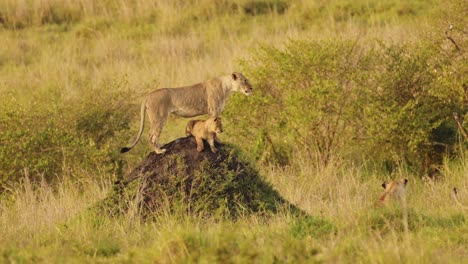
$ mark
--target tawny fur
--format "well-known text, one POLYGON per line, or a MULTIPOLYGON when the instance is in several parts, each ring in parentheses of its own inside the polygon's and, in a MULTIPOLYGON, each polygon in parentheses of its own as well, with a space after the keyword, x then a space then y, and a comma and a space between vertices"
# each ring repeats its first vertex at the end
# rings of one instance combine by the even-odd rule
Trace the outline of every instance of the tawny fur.
POLYGON ((466 210, 468 209, 468 207, 463 204, 459 201, 458 194, 458 190, 455 186, 452 191, 452 196, 454 200, 456 205, 460 207, 461 209, 466 210))
POLYGON ((218 134, 222 133, 222 125, 220 117, 211 117, 205 121, 201 120, 193 120, 189 121, 186 127, 186 134, 194 136, 196 140, 197 144, 197 151, 200 152, 204 150, 203 140, 207 140, 213 153, 218 152, 214 144, 218 135, 218 134))
POLYGON ((151 127, 150 136, 150 143, 157 154, 165 153, 165 149, 161 149, 158 142, 159 137, 166 122, 169 114, 174 114, 179 116, 188 118, 206 114, 210 117, 218 117, 223 110, 226 102, 232 92, 240 92, 248 96, 252 91, 252 87, 246 77, 240 73, 232 73, 232 74, 211 79, 199 84, 176 88, 161 88, 150 93, 141 105, 140 129, 136 139, 130 147, 125 147, 120 150, 122 154, 132 149, 138 142, 143 131, 145 118, 145 112, 147 112, 151 127))
POLYGON ((383 181, 382 186, 385 190, 384 194, 376 201, 376 206, 382 206, 387 204, 391 201, 397 201, 401 203, 404 200, 406 200, 406 187, 408 180, 404 179, 402 180, 393 181, 389 183, 384 182, 383 181))
POLYGON ((388 205, 390 203, 394 203, 394 202, 398 203, 402 210, 402 221, 404 229, 405 234, 408 235, 408 214, 406 196, 406 187, 408 180, 405 179, 393 181, 389 183, 383 182, 381 186, 385 189, 385 193, 376 201, 375 206, 380 207, 388 205))

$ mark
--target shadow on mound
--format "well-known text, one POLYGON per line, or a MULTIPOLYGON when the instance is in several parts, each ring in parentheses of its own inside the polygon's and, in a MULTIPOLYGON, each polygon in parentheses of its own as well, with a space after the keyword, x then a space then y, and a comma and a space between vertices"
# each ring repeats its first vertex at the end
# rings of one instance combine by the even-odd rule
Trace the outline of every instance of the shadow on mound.
POLYGON ((233 146, 226 144, 217 144, 218 153, 214 154, 206 143, 204 151, 199 154, 196 149, 196 143, 194 137, 186 137, 171 142, 163 147, 168 151, 163 155, 157 155, 153 152, 123 180, 116 182, 109 196, 99 203, 95 209, 102 210, 111 215, 125 214, 132 210, 146 218, 163 211, 168 212, 180 211, 199 216, 217 216, 225 218, 235 218, 241 215, 273 213, 286 209, 295 214, 303 214, 298 208, 292 205, 280 196, 278 192, 273 189, 271 185, 263 180, 257 171, 249 163, 242 159, 239 151, 233 146))

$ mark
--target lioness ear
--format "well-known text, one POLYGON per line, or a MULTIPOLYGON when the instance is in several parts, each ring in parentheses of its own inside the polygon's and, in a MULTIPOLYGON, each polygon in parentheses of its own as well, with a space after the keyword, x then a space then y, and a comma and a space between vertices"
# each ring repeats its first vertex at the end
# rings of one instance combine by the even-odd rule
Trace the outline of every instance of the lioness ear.
POLYGON ((233 80, 237 80, 237 76, 236 73, 232 73, 232 76, 233 80))
POLYGON ((385 181, 384 181, 381 186, 385 189, 387 184, 386 183, 385 181))
POLYGON ((408 180, 408 179, 404 179, 404 184, 406 187, 408 180))

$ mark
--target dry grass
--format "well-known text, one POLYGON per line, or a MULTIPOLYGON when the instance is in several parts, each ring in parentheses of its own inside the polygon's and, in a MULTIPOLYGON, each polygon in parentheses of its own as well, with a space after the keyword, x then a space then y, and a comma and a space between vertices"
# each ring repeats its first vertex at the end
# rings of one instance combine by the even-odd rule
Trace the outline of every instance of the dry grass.
MULTIPOLYGON (((298 224, 305 224, 285 213, 267 219, 251 217, 234 222, 202 220, 189 217, 164 214, 154 223, 143 223, 131 217, 120 219, 91 219, 80 216, 84 209, 105 196, 116 176, 100 171, 92 175, 76 171, 65 174, 55 187, 43 182, 34 187, 25 177, 22 184, 13 188, 13 196, 0 202, 0 262, 47 262, 82 261, 145 262, 178 263, 182 262, 223 263, 315 262, 410 263, 462 263, 468 261, 466 213, 450 200, 451 190, 455 185, 460 191, 461 200, 468 204, 468 160, 462 160, 442 167, 442 179, 434 181, 419 180, 404 169, 392 175, 339 161, 319 169, 306 157, 297 156, 294 164, 288 167, 261 166, 260 171, 284 197, 309 213, 332 223, 336 230, 322 235, 309 235, 310 230, 298 237, 290 231, 298 224), (408 205, 418 220, 405 241, 401 233, 389 223, 390 232, 369 227, 380 213, 371 206, 380 193, 382 179, 411 178, 408 188, 408 205)), ((133 90, 139 95, 134 98, 136 105, 145 93, 159 87, 171 87, 193 83, 239 69, 239 60, 248 57, 251 51, 263 43, 280 46, 288 39, 356 39, 365 43, 379 40, 399 42, 416 41, 429 30, 432 23, 431 12, 439 7, 438 1, 418 8, 419 2, 410 5, 404 1, 361 1, 356 4, 358 10, 374 9, 368 14, 350 17, 353 1, 340 0, 331 4, 303 0, 291 1, 285 14, 275 12, 254 16, 244 13, 240 8, 251 0, 225 1, 160 1, 136 0, 130 1, 58 0, 24 1, 5 0, 0 3, 0 40, 0 97, 13 99, 19 106, 53 108, 54 103, 81 96, 84 91, 101 87, 133 90), (220 6, 235 6, 232 10, 220 12, 220 6)), ((172 120, 162 136, 162 143, 182 136, 186 119, 172 120)), ((234 131, 227 131, 225 141, 235 142, 234 131)), ((137 132, 138 107, 135 107, 135 123, 132 131, 137 132)), ((139 145, 143 149, 148 148, 144 139, 139 145)))
POLYGON ((111 185, 110 180, 78 182, 73 182, 64 178, 55 189, 44 183, 33 189, 27 178, 15 189, 14 200, 0 203, 0 249, 6 261, 18 262, 39 260, 57 262, 70 257, 78 261, 115 261, 176 263, 181 261, 196 262, 220 262, 229 261, 240 263, 245 261, 270 262, 275 258, 288 262, 306 261, 383 263, 396 262, 424 263, 431 262, 457 262, 467 258, 466 243, 467 235, 466 213, 450 199, 451 188, 456 185, 461 191, 461 201, 467 201, 467 162, 460 164, 452 164, 444 167, 444 180, 424 183, 420 180, 410 180, 408 187, 408 203, 410 211, 410 231, 406 238, 401 230, 393 226, 400 218, 399 213, 376 209, 372 205, 382 191, 380 184, 382 179, 397 177, 411 177, 405 171, 391 177, 377 172, 369 173, 365 169, 351 166, 333 165, 319 171, 302 165, 299 169, 270 167, 262 170, 264 174, 283 195, 313 216, 330 222, 336 228, 334 232, 314 235, 315 228, 296 231, 297 225, 302 223, 285 212, 268 218, 246 217, 235 222, 202 220, 188 216, 162 213, 156 222, 144 223, 134 217, 96 219, 83 214, 86 207, 103 198, 111 185), (387 215, 385 226, 391 229, 372 228, 382 214, 387 215), (397 220, 391 220, 394 215, 397 220))

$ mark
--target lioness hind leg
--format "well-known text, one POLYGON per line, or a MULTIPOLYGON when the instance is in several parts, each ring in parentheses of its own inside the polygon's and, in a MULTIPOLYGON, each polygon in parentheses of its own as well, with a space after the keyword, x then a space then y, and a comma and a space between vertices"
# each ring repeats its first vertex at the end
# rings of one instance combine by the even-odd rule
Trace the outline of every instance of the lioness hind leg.
POLYGON ((152 132, 150 135, 150 145, 153 147, 156 154, 164 154, 166 151, 166 149, 161 149, 158 143, 159 133, 152 132))
POLYGON ((152 125, 152 126, 150 134, 150 143, 151 145, 154 149, 156 154, 162 154, 166 152, 166 149, 161 149, 158 142, 160 134, 161 134, 163 128, 166 121, 166 117, 156 116, 151 113, 148 113, 149 118, 152 125))

